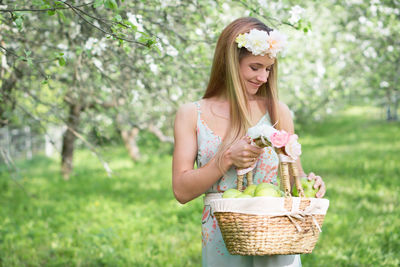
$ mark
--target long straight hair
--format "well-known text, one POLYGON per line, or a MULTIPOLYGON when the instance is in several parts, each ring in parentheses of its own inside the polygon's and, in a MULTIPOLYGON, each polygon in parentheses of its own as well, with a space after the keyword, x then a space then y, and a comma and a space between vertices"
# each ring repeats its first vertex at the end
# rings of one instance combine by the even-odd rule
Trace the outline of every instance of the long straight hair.
MULTIPOLYGON (((221 166, 222 155, 231 145, 246 134, 247 130, 251 125, 250 112, 247 96, 245 92, 245 83, 239 72, 239 64, 241 59, 250 53, 245 47, 238 48, 235 38, 240 34, 248 32, 252 29, 256 29, 269 32, 273 30, 257 19, 250 17, 244 17, 234 21, 223 30, 218 40, 215 51, 210 77, 207 88, 203 98, 209 98, 215 96, 224 96, 228 99, 230 108, 230 116, 229 129, 224 137, 222 142, 216 155, 218 166, 221 166)), ((280 129, 278 118, 278 103, 277 82, 278 62, 276 58, 269 74, 267 82, 260 87, 257 92, 256 96, 262 96, 266 98, 267 110, 272 124, 276 124, 276 128, 280 129)))

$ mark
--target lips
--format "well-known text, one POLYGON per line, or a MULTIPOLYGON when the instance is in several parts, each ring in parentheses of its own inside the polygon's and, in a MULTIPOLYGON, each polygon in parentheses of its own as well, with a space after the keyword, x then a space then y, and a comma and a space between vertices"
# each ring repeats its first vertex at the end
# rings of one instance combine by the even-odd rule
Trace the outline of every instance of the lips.
POLYGON ((261 83, 256 83, 249 81, 249 83, 255 87, 257 87, 257 88, 261 86, 263 84, 261 83))

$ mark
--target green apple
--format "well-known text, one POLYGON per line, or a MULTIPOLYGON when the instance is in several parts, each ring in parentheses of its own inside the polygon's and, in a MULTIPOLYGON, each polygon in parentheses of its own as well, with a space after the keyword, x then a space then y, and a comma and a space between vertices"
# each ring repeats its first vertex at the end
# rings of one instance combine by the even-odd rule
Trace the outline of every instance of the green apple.
MULTIPOLYGON (((317 192, 318 192, 318 187, 316 190, 314 187, 315 180, 308 180, 308 178, 304 177, 300 179, 301 183, 302 186, 304 191, 305 197, 314 198, 317 192)), ((292 195, 298 197, 299 195, 296 186, 293 186, 292 195)))
POLYGON ((255 191, 254 195, 255 194, 259 191, 263 189, 270 188, 271 188, 277 191, 277 190, 281 190, 278 187, 272 184, 268 183, 260 183, 255 190, 255 191))
POLYGON ((252 196, 254 196, 255 191, 257 187, 257 185, 253 185, 255 184, 249 186, 242 192, 245 194, 252 196))
POLYGON ((267 187, 256 191, 254 196, 257 197, 281 197, 281 193, 275 189, 271 187, 267 187))
POLYGON ((222 197, 225 198, 234 198, 238 195, 243 193, 236 189, 231 188, 233 189, 229 189, 224 192, 222 197))

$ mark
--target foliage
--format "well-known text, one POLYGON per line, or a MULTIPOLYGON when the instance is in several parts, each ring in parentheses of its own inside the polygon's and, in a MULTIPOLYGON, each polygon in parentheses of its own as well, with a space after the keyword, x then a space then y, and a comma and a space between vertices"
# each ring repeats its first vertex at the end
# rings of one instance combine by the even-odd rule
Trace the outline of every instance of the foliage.
MULTIPOLYGON (((199 266, 201 261, 201 224, 202 198, 197 199, 185 205, 181 205, 174 199, 171 188, 171 156, 162 152, 157 152, 152 148, 145 152, 149 156, 133 164, 122 148, 108 147, 104 152, 111 161, 110 165, 115 170, 114 177, 110 179, 96 162, 96 158, 87 151, 79 151, 76 160, 76 173, 74 178, 68 182, 63 181, 57 171, 57 160, 37 156, 33 161, 19 162, 21 172, 18 181, 27 191, 29 197, 9 178, 10 174, 2 167, 0 175, 0 263, 4 266, 165 266, 199 266)), ((327 198, 331 200, 321 236, 312 255, 302 255, 303 266, 399 266, 400 237, 397 230, 400 226, 399 200, 400 181, 393 178, 400 176, 398 167, 400 143, 397 137, 400 127, 398 123, 387 123, 375 117, 376 110, 367 110, 369 116, 361 115, 366 110, 353 108, 339 117, 334 117, 301 130, 299 134, 303 149, 302 161, 305 169, 322 175, 327 185, 327 198)))
POLYGON ((340 54, 343 54, 346 58, 346 62, 344 71, 352 74, 345 78, 346 83, 350 85, 346 90, 352 90, 347 94, 355 99, 385 107, 388 111, 387 120, 397 120, 397 110, 399 105, 400 97, 399 79, 400 67, 398 63, 400 59, 399 41, 400 35, 400 6, 398 1, 382 1, 378 0, 370 1, 340 1, 332 0, 335 12, 344 14, 338 18, 338 28, 336 36, 337 38, 336 42, 341 44, 340 54))

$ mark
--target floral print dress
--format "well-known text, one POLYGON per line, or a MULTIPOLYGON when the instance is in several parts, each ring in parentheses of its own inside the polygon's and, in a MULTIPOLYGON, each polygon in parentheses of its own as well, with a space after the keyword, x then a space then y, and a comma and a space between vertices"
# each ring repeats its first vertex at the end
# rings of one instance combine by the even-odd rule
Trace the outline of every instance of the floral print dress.
MULTIPOLYGON (((210 206, 205 204, 202 215, 202 265, 207 266, 228 267, 245 266, 301 266, 300 255, 255 256, 242 256, 229 254, 225 245, 216 219, 213 215, 210 206)), ((221 137, 215 134, 207 125, 201 116, 201 112, 200 101, 196 101, 198 113, 197 126, 197 139, 198 149, 196 161, 199 168, 205 165, 216 153, 221 142, 221 137)), ((263 154, 259 158, 253 173, 253 183, 258 184, 264 182, 277 184, 277 176, 279 160, 277 155, 272 148, 266 147, 263 154)), ((206 193, 221 193, 231 188, 237 188, 237 179, 236 170, 233 166, 225 173, 223 177, 212 186, 206 193)), ((264 124, 271 125, 268 114, 265 114, 256 125, 264 124)), ((244 187, 247 182, 245 178, 244 187)))

